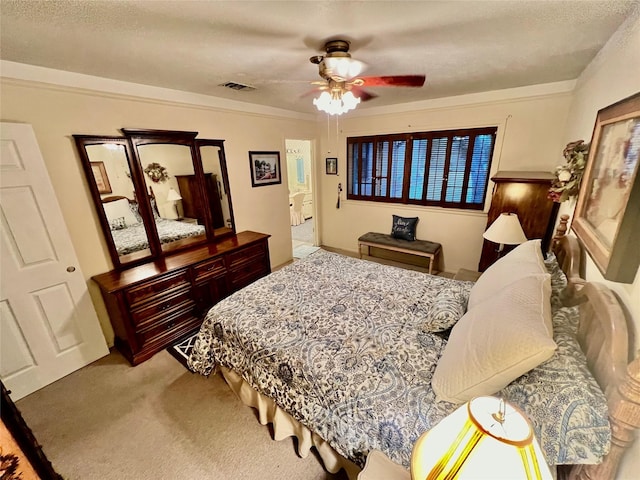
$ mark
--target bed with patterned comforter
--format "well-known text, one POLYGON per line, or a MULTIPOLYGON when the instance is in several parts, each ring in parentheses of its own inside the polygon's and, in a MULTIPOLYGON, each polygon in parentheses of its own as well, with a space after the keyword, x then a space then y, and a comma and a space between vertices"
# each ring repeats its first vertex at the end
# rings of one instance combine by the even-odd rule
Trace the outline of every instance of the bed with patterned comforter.
MULTIPOLYGON (((257 391, 273 399, 278 406, 329 443, 341 455, 362 467, 369 451, 377 448, 398 464, 409 467, 412 446, 421 434, 458 407, 454 404, 435 400, 431 379, 451 326, 439 322, 465 307, 472 284, 352 258, 321 250, 267 276, 215 305, 205 319, 189 362, 192 370, 208 376, 219 365, 232 369, 257 391), (433 315, 434 299, 446 297, 443 315, 433 315)), ((552 274, 554 338, 559 348, 551 359, 509 385, 499 394, 522 408, 530 418, 549 464, 596 463, 608 450, 610 435, 605 398, 589 372, 580 348, 574 338, 577 316, 576 308, 561 308, 557 298, 565 280, 555 262, 548 264, 552 274)))
MULTIPOLYGON (((140 222, 121 229, 112 230, 111 233, 119 255, 124 255, 149 248, 148 242, 144 224, 140 222)), ((162 244, 196 236, 205 234, 205 230, 204 226, 163 218, 155 218, 158 235, 162 244)))

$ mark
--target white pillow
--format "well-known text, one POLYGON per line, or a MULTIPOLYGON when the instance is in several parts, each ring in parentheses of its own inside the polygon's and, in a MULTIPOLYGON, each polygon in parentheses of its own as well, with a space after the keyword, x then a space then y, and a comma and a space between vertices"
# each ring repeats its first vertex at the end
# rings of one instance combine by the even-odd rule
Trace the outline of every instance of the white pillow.
POLYGON ((478 279, 471 290, 468 302, 468 308, 471 309, 494 295, 508 285, 521 278, 531 275, 548 273, 547 271, 541 249, 541 240, 537 239, 528 241, 520 245, 490 266, 478 279))
POLYGON ((125 198, 111 202, 103 203, 103 207, 109 223, 110 224, 120 218, 124 218, 126 226, 130 226, 139 223, 129 206, 129 201, 125 198))
POLYGON ((550 295, 551 290, 549 273, 525 277, 512 283, 500 292, 490 301, 486 301, 466 313, 452 329, 448 342, 436 367, 432 380, 432 386, 438 401, 443 400, 455 403, 463 403, 477 396, 494 394, 519 377, 550 358, 557 347, 552 338, 550 295))

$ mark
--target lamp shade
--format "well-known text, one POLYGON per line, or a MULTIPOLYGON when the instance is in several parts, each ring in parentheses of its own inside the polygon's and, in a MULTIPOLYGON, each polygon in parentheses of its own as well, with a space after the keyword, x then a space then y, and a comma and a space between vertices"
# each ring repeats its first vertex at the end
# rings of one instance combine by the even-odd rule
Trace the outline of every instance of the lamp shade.
POLYGON ((498 217, 483 234, 484 238, 492 242, 500 244, 520 244, 526 242, 527 240, 516 213, 501 213, 498 217))
POLYGON ((478 479, 552 479, 551 474, 540 448, 535 438, 531 424, 521 411, 506 401, 495 397, 477 397, 462 406, 420 437, 414 446, 411 459, 411 480, 478 479))
POLYGON ((182 198, 178 192, 175 189, 171 188, 170 188, 168 193, 167 196, 167 201, 177 201, 182 199, 182 198))

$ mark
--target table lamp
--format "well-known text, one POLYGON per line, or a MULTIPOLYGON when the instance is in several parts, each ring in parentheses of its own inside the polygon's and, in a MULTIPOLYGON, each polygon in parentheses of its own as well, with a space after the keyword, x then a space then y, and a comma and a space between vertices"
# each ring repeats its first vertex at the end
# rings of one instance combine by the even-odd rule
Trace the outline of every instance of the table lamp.
POLYGON ((527 240, 516 213, 501 213, 498 217, 482 235, 487 240, 499 244, 498 250, 498 259, 502 254, 505 244, 516 245, 526 242, 527 240))
POLYGON ((178 192, 174 189, 170 188, 168 193, 167 196, 167 201, 172 202, 173 202, 174 207, 176 212, 176 219, 180 220, 181 218, 178 209, 177 205, 177 201, 182 200, 182 198, 178 192))
POLYGON ((487 396, 475 398, 463 405, 419 438, 413 449, 411 459, 411 480, 488 479, 507 479, 511 480, 526 479, 553 479, 534 434, 532 426, 522 411, 502 399, 487 396))

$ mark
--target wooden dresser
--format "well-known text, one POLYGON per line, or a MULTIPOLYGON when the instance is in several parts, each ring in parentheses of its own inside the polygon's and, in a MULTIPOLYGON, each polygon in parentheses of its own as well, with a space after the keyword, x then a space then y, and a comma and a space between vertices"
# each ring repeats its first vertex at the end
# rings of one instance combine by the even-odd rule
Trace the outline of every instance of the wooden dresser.
MULTIPOLYGON (((529 239, 542 239, 542 250, 547 252, 552 236, 559 204, 547 198, 548 190, 554 177, 551 173, 536 171, 499 171, 491 179, 494 183, 494 187, 491 204, 487 220, 487 229, 502 212, 517 214, 525 235, 529 239)), ((498 259, 497 244, 484 240, 481 257, 478 268, 481 273, 498 259)), ((505 245, 505 253, 514 248, 514 245, 505 245)))
POLYGON ((100 287, 115 334, 115 345, 133 365, 139 364, 183 337, 199 328, 208 309, 223 298, 256 280, 270 273, 268 242, 269 235, 246 231, 214 243, 182 251, 154 262, 119 271, 112 271, 92 277, 100 287))
POLYGON ((225 227, 225 221, 220 200, 220 196, 217 176, 210 173, 205 173, 205 184, 209 201, 209 205, 204 206, 205 202, 200 192, 194 175, 175 175, 182 198, 183 213, 184 217, 196 219, 199 224, 205 224, 202 215, 204 208, 209 208, 212 214, 214 224, 214 228, 225 227))

